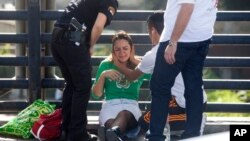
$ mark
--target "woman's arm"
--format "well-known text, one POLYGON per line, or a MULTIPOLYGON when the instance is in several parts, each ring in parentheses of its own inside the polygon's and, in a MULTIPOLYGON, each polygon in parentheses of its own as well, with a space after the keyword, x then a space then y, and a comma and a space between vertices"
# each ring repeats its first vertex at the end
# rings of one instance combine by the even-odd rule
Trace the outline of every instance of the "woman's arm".
POLYGON ((96 80, 96 82, 92 87, 92 92, 95 96, 100 97, 103 95, 105 79, 105 70, 100 76, 98 80, 96 80))
POLYGON ((101 97, 103 94, 104 90, 105 78, 108 78, 115 81, 119 80, 121 77, 121 76, 120 72, 119 72, 115 70, 105 70, 107 71, 103 71, 100 76, 98 80, 95 81, 97 82, 93 85, 92 90, 93 94, 98 97, 101 97))

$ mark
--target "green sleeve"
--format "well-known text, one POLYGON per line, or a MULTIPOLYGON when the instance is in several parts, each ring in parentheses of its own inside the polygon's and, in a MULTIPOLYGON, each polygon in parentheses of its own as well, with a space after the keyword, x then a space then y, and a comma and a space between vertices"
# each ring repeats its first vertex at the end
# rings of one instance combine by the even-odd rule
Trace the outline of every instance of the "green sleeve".
POLYGON ((105 71, 107 67, 107 63, 104 62, 106 61, 102 61, 98 68, 96 75, 96 80, 95 78, 94 85, 99 78, 103 71, 105 71))
MULTIPOLYGON (((102 61, 98 68, 96 75, 96 77, 93 85, 96 83, 103 71, 105 71, 107 69, 107 65, 108 65, 107 61, 103 60, 105 61, 102 61)), ((96 96, 92 91, 91 93, 91 97, 94 99, 100 99, 101 97, 96 96)))

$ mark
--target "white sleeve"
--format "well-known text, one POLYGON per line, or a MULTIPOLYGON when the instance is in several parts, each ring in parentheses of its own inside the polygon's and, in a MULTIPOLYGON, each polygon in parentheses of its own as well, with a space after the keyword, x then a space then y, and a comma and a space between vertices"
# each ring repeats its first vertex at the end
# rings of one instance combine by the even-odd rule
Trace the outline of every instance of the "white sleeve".
MULTIPOLYGON (((185 104, 185 99, 184 94, 185 88, 182 75, 183 74, 179 73, 176 78, 175 81, 174 85, 171 90, 172 95, 175 96, 176 100, 176 101, 180 107, 184 108, 186 107, 185 104)), ((203 103, 207 102, 207 96, 203 86, 202 85, 203 93, 203 103)))
POLYGON ((204 86, 202 86, 203 92, 203 103, 207 102, 207 95, 205 89, 204 91, 204 86))
POLYGON ((195 3, 197 1, 195 0, 177 0, 178 5, 179 4, 184 3, 195 3))
POLYGON ((144 56, 142 59, 142 61, 138 64, 137 68, 141 71, 146 74, 152 74, 155 63, 155 58, 151 53, 151 51, 148 51, 144 56))
POLYGON ((175 95, 176 101, 180 107, 184 108, 186 107, 185 105, 185 101, 184 92, 185 88, 182 75, 180 72, 176 77, 173 87, 171 88, 171 92, 174 97, 175 95))

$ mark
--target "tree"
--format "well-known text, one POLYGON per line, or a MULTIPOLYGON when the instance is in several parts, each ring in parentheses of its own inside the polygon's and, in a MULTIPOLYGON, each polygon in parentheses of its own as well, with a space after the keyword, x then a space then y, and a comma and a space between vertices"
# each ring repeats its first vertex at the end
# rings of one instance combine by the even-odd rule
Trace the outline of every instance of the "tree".
POLYGON ((223 9, 228 10, 250 10, 250 1, 248 0, 222 0, 219 2, 221 2, 223 9))
POLYGON ((150 10, 164 10, 166 8, 166 4, 167 0, 144 0, 145 4, 145 9, 150 10))

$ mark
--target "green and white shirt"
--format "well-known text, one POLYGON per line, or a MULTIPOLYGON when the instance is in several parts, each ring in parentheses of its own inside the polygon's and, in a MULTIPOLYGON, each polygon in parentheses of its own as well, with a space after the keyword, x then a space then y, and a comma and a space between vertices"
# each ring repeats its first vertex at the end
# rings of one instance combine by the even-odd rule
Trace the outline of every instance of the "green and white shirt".
MULTIPOLYGON (((150 76, 152 75, 147 74, 143 75, 137 79, 138 80, 130 81, 125 78, 125 75, 123 75, 121 80, 117 81, 114 81, 108 78, 105 78, 104 91, 104 95, 106 100, 117 99, 126 98, 124 99, 138 100, 139 94, 139 90, 142 84, 144 79, 150 79, 150 76)), ((112 70, 118 70, 117 66, 114 65, 111 61, 107 60, 103 60, 100 65, 97 72, 96 77, 96 79, 94 83, 94 85, 99 78, 103 71, 114 69, 112 70)), ((99 98, 93 94, 92 94, 94 98, 99 98)))

